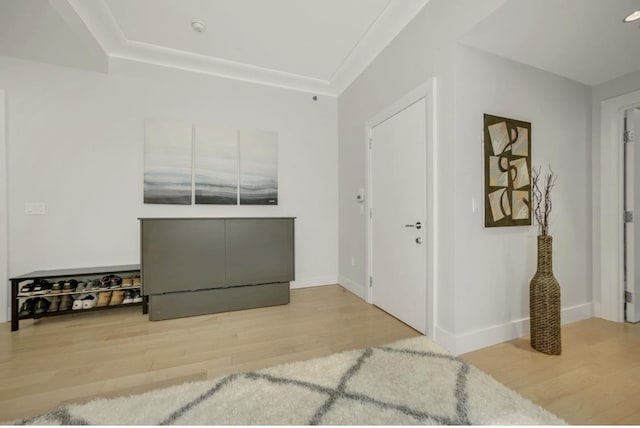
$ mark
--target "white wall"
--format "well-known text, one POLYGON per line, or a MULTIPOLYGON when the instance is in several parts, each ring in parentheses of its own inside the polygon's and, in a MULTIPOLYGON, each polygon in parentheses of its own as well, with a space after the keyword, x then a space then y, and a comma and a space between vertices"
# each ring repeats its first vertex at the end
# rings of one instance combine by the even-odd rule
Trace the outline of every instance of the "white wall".
POLYGON ((532 164, 542 166, 544 172, 549 164, 558 175, 557 184, 552 193, 553 205, 551 216, 550 233, 553 237, 554 273, 561 286, 563 315, 563 322, 588 317, 592 312, 591 231, 591 88, 572 80, 460 45, 456 52, 456 81, 455 210, 455 301, 457 352, 463 352, 528 334, 528 326, 523 320, 529 317, 529 282, 536 269, 537 227, 484 228, 482 131, 484 113, 532 122, 532 164), (471 209, 471 198, 479 200, 479 210, 474 214, 471 209))
MULTIPOLYGON (((366 188, 365 173, 365 122, 432 77, 437 77, 437 148, 436 171, 438 183, 447 188, 456 180, 453 173, 454 109, 454 54, 456 39, 502 4, 505 0, 462 0, 454 2, 447 0, 431 0, 409 25, 401 32, 339 98, 338 114, 339 132, 339 175, 340 179, 339 200, 340 217, 339 232, 339 261, 340 283, 363 295, 365 289, 366 223, 355 196, 360 188, 366 188)), ((454 252, 452 239, 454 226, 451 214, 454 204, 454 194, 449 192, 440 192, 435 196, 438 214, 436 228, 441 239, 436 238, 437 266, 434 280, 437 296, 436 340, 441 343, 447 342, 447 335, 454 329, 453 304, 453 286, 454 252)))
MULTIPOLYGON (((0 277, 3 283, 7 284, 8 272, 7 274, 8 262, 8 246, 7 242, 8 238, 7 217, 7 180, 6 137, 6 114, 5 91, 0 88, 0 277)), ((10 292, 9 288, 3 289, 0 284, 0 322, 5 322, 8 318, 8 299, 10 292)))
POLYGON ((120 60, 112 60, 110 75, 88 72, 0 57, 0 81, 6 89, 8 110, 9 276, 40 269, 135 263, 139 262, 139 217, 296 216, 296 286, 329 284, 337 282, 337 104, 335 98, 321 96, 314 102, 311 94, 258 85, 120 60), (212 124, 277 131, 279 140, 279 206, 176 206, 143 204, 143 161, 144 121, 146 117, 167 118, 198 124, 212 124), (24 215, 24 202, 46 202, 47 215, 24 215))

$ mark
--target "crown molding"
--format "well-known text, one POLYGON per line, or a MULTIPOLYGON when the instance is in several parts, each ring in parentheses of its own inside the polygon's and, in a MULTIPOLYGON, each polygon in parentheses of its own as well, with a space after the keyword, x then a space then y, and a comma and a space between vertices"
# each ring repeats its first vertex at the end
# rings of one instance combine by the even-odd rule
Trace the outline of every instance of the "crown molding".
POLYGON ((390 2, 385 9, 362 37, 330 79, 330 85, 338 95, 342 93, 371 63, 384 49, 410 22, 426 5, 431 0, 403 0, 390 2))
POLYGON ((337 96, 353 82, 357 77, 406 25, 430 0, 392 0, 350 52, 330 79, 324 80, 208 56, 135 41, 127 40, 104 0, 48 0, 58 2, 67 2, 75 11, 98 43, 109 57, 117 58, 184 70, 265 85, 302 91, 322 95, 337 96))

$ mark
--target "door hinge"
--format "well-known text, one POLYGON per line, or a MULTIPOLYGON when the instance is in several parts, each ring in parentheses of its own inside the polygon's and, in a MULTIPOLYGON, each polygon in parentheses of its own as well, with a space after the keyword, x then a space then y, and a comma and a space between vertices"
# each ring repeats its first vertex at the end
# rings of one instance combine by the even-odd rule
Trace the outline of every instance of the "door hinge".
POLYGON ((624 214, 624 222, 627 223, 632 223, 633 221, 633 211, 625 211, 624 214))
POLYGON ((633 294, 629 291, 625 291, 625 303, 633 303, 633 294))
POLYGON ((373 148, 372 147, 372 138, 369 138, 369 149, 373 148))
POLYGON ((372 218, 372 210, 370 207, 369 212, 369 216, 371 220, 372 218))
POLYGON ((371 288, 372 286, 372 276, 370 276, 370 277, 369 280, 370 278, 369 284, 371 288))
POLYGON ((629 143, 634 141, 634 132, 631 130, 625 130, 623 134, 623 139, 624 143, 629 143))

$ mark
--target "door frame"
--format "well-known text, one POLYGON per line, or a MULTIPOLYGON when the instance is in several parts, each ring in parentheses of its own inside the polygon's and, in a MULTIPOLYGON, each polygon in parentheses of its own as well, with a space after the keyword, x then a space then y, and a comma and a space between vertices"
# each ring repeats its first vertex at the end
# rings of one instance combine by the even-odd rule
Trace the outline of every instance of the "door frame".
POLYGON ((598 317, 617 322, 624 322, 624 239, 623 214, 624 192, 624 151, 623 144, 624 112, 628 109, 640 106, 640 90, 609 99, 601 102, 601 131, 600 138, 594 142, 594 153, 600 153, 598 174, 593 177, 600 180, 598 185, 592 185, 593 218, 599 220, 593 222, 592 238, 594 315, 598 317))
POLYGON ((436 166, 435 162, 437 134, 436 125, 436 79, 435 76, 411 91, 367 121, 365 125, 365 160, 366 184, 368 199, 366 206, 366 284, 366 303, 373 304, 372 288, 370 280, 372 273, 372 218, 371 214, 372 176, 372 168, 370 144, 374 127, 422 99, 425 99, 426 121, 425 145, 426 183, 426 217, 425 221, 426 249, 426 310, 427 315, 426 326, 427 337, 435 338, 436 301, 437 295, 436 280, 437 280, 435 244, 437 236, 435 228, 436 220, 435 200, 436 184, 436 166))

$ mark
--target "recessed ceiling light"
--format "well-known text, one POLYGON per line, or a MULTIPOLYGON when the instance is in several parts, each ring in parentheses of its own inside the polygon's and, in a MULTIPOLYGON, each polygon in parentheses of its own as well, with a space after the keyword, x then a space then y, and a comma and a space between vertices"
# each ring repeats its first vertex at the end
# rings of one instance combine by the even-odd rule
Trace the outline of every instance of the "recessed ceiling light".
POLYGON ((636 10, 627 16, 623 19, 623 22, 627 23, 634 22, 638 20, 640 20, 640 10, 636 10))
POLYGON ((198 20, 193 20, 191 23, 193 30, 199 33, 205 32, 207 28, 206 27, 206 26, 202 21, 198 20))

